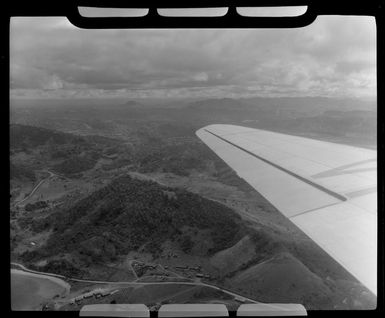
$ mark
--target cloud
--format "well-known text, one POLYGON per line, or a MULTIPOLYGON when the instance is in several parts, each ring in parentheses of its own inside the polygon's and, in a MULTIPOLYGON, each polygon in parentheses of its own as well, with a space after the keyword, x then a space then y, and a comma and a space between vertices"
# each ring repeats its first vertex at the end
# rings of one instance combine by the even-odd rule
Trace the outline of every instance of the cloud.
POLYGON ((74 27, 64 18, 12 18, 10 51, 11 55, 11 96, 58 96, 63 97, 86 96, 187 96, 212 95, 212 97, 258 95, 271 96, 276 95, 369 96, 375 95, 376 89, 375 54, 375 24, 373 19, 368 17, 332 17, 319 17, 311 26, 296 29, 222 30, 206 29, 198 30, 85 30, 74 27))

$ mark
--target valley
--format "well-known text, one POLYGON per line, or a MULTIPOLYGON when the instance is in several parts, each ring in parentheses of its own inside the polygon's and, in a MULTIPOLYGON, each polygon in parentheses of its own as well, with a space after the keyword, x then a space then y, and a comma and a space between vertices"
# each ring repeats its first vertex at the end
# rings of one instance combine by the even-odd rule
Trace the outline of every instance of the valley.
POLYGON ((166 107, 140 101, 114 102, 108 105, 86 101, 78 105, 63 105, 62 101, 44 101, 39 105, 26 105, 24 101, 15 101, 11 109, 10 144, 11 172, 10 191, 11 260, 31 270, 62 275, 71 286, 70 292, 60 299, 49 296, 37 300, 38 304, 54 310, 78 310, 85 303, 142 302, 154 309, 167 302, 222 302, 234 309, 244 298, 260 302, 283 302, 303 303, 307 309, 352 309, 375 308, 375 297, 232 170, 195 136, 195 130, 210 123, 227 123, 272 130, 369 148, 376 148, 376 111, 363 111, 360 104, 349 105, 349 101, 317 100, 310 101, 315 107, 303 107, 309 100, 272 100, 208 100, 176 103, 166 107), (98 288, 106 288, 115 293, 100 297, 84 297, 79 303, 73 299, 98 288))

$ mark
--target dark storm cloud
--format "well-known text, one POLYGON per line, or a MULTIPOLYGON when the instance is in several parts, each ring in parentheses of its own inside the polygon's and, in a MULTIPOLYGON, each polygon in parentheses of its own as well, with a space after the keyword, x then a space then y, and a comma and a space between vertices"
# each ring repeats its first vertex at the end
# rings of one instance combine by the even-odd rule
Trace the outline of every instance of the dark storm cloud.
POLYGON ((319 19, 307 28, 284 30, 83 30, 75 28, 65 18, 13 18, 11 24, 11 81, 12 95, 25 94, 28 90, 31 95, 86 96, 96 96, 106 94, 128 95, 133 92, 142 96, 161 96, 233 94, 243 95, 283 93, 302 95, 373 95, 375 91, 375 34, 374 21, 369 18, 354 18, 331 17, 319 19))

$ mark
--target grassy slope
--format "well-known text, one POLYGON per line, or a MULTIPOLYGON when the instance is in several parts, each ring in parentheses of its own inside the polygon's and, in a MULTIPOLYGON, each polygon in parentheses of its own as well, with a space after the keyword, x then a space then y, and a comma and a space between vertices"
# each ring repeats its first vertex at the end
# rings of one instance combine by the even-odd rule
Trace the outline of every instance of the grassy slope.
POLYGON ((273 298, 275 302, 301 303, 306 305, 308 308, 312 306, 318 307, 330 306, 330 300, 331 292, 321 279, 312 272, 298 260, 288 253, 281 253, 268 260, 252 266, 236 275, 236 276, 227 281, 227 284, 245 291, 251 291, 254 296, 261 301, 271 302, 273 298))

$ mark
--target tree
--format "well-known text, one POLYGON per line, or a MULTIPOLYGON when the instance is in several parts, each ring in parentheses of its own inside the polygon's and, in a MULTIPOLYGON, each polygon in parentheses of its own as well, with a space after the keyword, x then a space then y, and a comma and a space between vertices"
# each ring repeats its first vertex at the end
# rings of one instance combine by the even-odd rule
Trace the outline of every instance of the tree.
POLYGON ((180 246, 183 251, 183 252, 187 254, 191 252, 191 248, 192 249, 194 244, 189 236, 186 235, 182 237, 181 241, 180 246))

